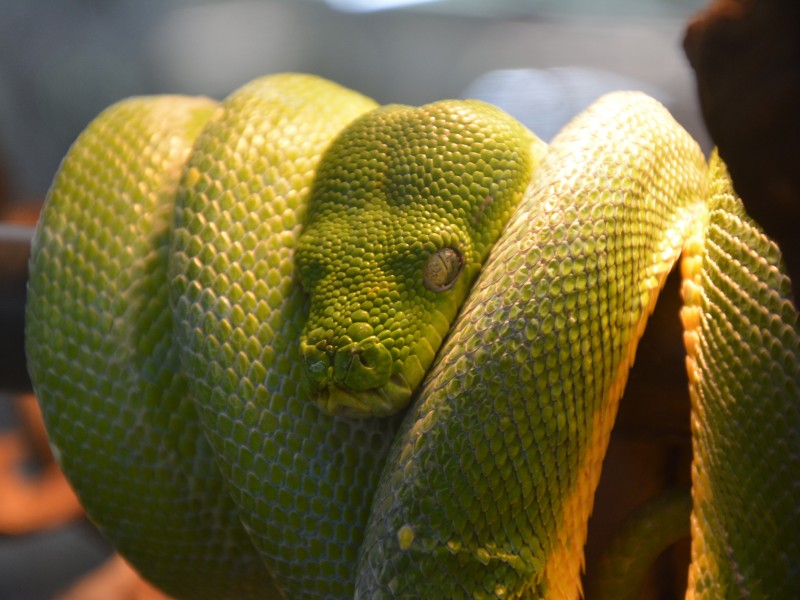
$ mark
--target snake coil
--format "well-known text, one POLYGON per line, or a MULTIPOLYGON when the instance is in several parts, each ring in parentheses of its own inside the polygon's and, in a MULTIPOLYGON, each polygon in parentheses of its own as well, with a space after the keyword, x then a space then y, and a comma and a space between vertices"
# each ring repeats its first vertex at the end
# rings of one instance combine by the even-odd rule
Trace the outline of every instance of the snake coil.
POLYGON ((800 338, 779 251, 745 215, 718 156, 708 166, 697 145, 658 102, 636 92, 606 95, 566 127, 548 148, 499 109, 474 101, 379 107, 361 95, 310 75, 283 74, 255 80, 223 101, 171 96, 131 98, 107 109, 79 136, 57 173, 33 241, 26 321, 29 364, 55 454, 93 520, 143 575, 179 598, 578 598, 587 521, 616 409, 639 338, 667 273, 683 252, 685 334, 694 444, 691 597, 800 598, 800 338))

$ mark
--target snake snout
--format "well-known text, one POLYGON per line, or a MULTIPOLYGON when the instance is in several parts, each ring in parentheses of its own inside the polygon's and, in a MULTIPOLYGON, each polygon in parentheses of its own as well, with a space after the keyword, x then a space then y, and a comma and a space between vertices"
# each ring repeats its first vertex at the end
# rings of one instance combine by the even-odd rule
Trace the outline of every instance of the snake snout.
POLYGON ((390 379, 392 368, 392 358, 390 352, 374 335, 357 342, 350 341, 346 335, 343 343, 335 352, 333 360, 333 379, 336 384, 346 387, 353 391, 364 391, 384 385, 390 379))
POLYGON ((401 408, 411 394, 410 389, 402 376, 393 376, 393 360, 390 350, 371 332, 360 326, 356 332, 351 326, 347 335, 342 335, 333 343, 315 331, 301 342, 306 374, 311 385, 313 394, 322 410, 330 414, 360 417, 381 416, 392 414, 401 408))

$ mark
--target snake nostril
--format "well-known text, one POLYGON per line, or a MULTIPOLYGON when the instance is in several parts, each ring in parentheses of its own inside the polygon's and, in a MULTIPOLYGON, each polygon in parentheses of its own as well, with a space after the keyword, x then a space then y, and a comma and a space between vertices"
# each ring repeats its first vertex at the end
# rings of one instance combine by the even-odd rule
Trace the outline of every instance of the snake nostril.
POLYGON ((313 331, 305 338, 301 339, 300 345, 301 353, 303 358, 306 376, 314 388, 323 388, 331 375, 331 368, 333 351, 323 334, 319 331, 313 331))
POLYGON ((371 356, 358 349, 353 356, 353 360, 358 362, 362 367, 367 368, 371 368, 370 360, 371 356))

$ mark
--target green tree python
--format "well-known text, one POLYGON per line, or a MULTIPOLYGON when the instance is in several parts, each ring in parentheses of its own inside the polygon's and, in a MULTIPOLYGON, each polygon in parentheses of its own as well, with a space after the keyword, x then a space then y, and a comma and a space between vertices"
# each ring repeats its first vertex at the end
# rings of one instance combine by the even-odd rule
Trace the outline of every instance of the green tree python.
POLYGON ((700 598, 800 598, 800 371, 798 322, 778 249, 745 214, 718 157, 707 163, 698 146, 659 103, 637 92, 606 95, 564 128, 548 147, 501 110, 477 101, 443 101, 421 107, 385 106, 317 77, 286 73, 255 80, 220 103, 204 98, 161 96, 130 98, 107 109, 79 136, 57 173, 33 240, 26 321, 30 370, 56 455, 94 522, 145 577, 178 598, 578 598, 588 516, 616 410, 640 335, 668 271, 682 253, 685 341, 692 407, 693 463, 692 557, 688 596, 700 598))

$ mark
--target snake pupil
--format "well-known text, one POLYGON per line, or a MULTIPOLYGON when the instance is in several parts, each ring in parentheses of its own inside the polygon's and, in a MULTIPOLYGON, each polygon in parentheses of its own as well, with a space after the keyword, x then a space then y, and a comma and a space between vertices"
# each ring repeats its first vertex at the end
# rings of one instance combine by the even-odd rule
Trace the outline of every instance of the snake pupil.
POLYGON ((423 268, 423 282, 426 287, 432 291, 439 292, 447 290, 451 288, 457 279, 461 271, 463 264, 463 259, 461 253, 456 249, 449 247, 444 247, 430 257, 423 268))

